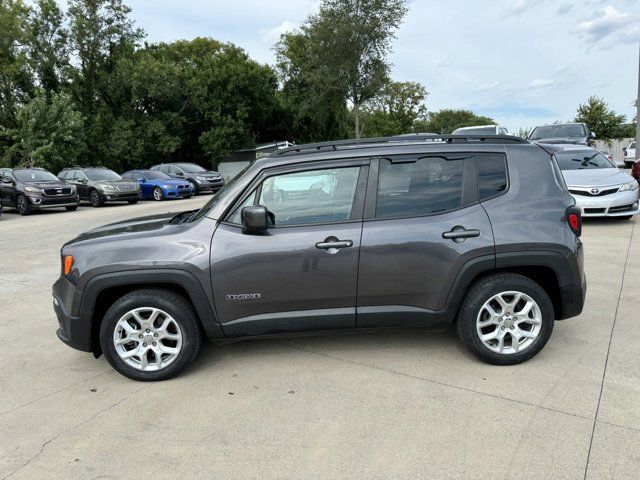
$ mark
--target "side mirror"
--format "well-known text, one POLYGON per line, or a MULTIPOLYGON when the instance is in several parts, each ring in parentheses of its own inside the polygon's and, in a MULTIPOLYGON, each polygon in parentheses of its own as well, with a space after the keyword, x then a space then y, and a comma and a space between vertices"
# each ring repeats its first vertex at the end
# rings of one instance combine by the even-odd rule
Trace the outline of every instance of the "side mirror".
POLYGON ((137 177, 136 180, 138 183, 142 183, 144 182, 144 178, 142 177, 137 177))
POLYGON ((82 184, 86 184, 87 182, 87 180, 83 178, 79 178, 81 179, 77 179, 77 182, 82 184))
POLYGON ((248 231, 258 232, 267 230, 269 225, 269 214, 267 208, 261 205, 255 205, 251 206, 246 206, 241 209, 241 221, 244 228, 248 231))
POLYGON ((175 173, 176 177, 177 176, 183 177, 184 175, 184 173, 178 171, 178 172, 175 173))
POLYGON ((13 180, 9 177, 8 176, 4 176, 3 178, 2 176, 2 183, 7 184, 13 184, 13 180))
POLYGON ((591 139, 595 139, 596 137, 596 136, 595 132, 591 131, 590 133, 590 137, 591 139))

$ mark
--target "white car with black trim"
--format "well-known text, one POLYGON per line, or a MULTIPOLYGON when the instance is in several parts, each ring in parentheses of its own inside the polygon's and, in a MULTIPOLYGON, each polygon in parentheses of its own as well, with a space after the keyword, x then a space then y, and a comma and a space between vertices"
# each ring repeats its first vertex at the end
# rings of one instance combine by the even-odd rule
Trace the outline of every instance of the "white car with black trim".
POLYGON ((607 157, 597 150, 592 148, 571 146, 556 152, 555 156, 569 190, 573 196, 584 217, 614 217, 630 219, 634 215, 640 212, 639 207, 639 185, 635 179, 615 166, 607 157))

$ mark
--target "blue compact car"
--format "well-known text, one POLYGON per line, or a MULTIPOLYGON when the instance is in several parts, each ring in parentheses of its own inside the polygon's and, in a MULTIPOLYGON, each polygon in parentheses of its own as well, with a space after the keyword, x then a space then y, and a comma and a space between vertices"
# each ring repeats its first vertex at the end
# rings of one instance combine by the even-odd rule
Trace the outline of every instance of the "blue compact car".
POLYGON ((188 180, 176 179, 163 172, 150 170, 133 170, 123 174, 122 178, 138 182, 141 189, 141 197, 145 199, 152 199, 158 201, 166 199, 189 198, 194 195, 194 186, 188 180))

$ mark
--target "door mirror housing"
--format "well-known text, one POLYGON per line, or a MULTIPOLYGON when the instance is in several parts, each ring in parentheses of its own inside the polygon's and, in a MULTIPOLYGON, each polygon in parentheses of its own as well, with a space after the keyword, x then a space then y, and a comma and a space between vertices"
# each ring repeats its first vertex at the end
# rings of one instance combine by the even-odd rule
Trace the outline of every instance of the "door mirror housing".
POLYGON ((7 184, 13 184, 13 180, 9 177, 7 176, 3 176, 2 179, 2 183, 7 184))
POLYGON ((259 232, 267 230, 269 225, 269 213, 266 207, 261 205, 244 206, 241 211, 241 221, 245 230, 253 232, 259 232))
POLYGON ((183 177, 184 175, 184 173, 179 171, 175 172, 175 175, 178 176, 183 177))
POLYGON ((591 139, 595 139, 596 137, 596 136, 595 132, 591 131, 590 133, 590 137, 591 139))

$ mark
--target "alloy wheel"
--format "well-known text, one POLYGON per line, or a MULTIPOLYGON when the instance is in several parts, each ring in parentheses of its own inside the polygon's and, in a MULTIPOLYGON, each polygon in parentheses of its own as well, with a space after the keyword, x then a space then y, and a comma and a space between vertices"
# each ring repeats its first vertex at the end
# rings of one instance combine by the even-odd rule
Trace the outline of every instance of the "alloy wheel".
POLYGON ((99 197, 98 193, 96 191, 92 191, 90 195, 90 201, 93 207, 98 206, 100 200, 99 197))
POLYGON ((476 319, 476 331, 483 344, 489 349, 494 352, 507 355, 522 352, 529 348, 540 335, 542 324, 542 314, 538 303, 525 293, 516 291, 506 291, 494 295, 482 305, 476 319))
POLYGON ((183 334, 177 322, 167 313, 160 309, 152 307, 139 307, 126 313, 117 321, 113 334, 113 342, 117 354, 124 363, 138 370, 147 371, 156 371, 166 368, 176 360, 183 346, 183 334))
POLYGON ((156 188, 153 190, 153 194, 154 200, 159 201, 160 201, 163 199, 163 195, 162 191, 158 188, 156 188))
POLYGON ((22 215, 24 212, 26 208, 26 201, 25 197, 21 195, 21 196, 18 197, 17 202, 16 208, 18 212, 22 215))

